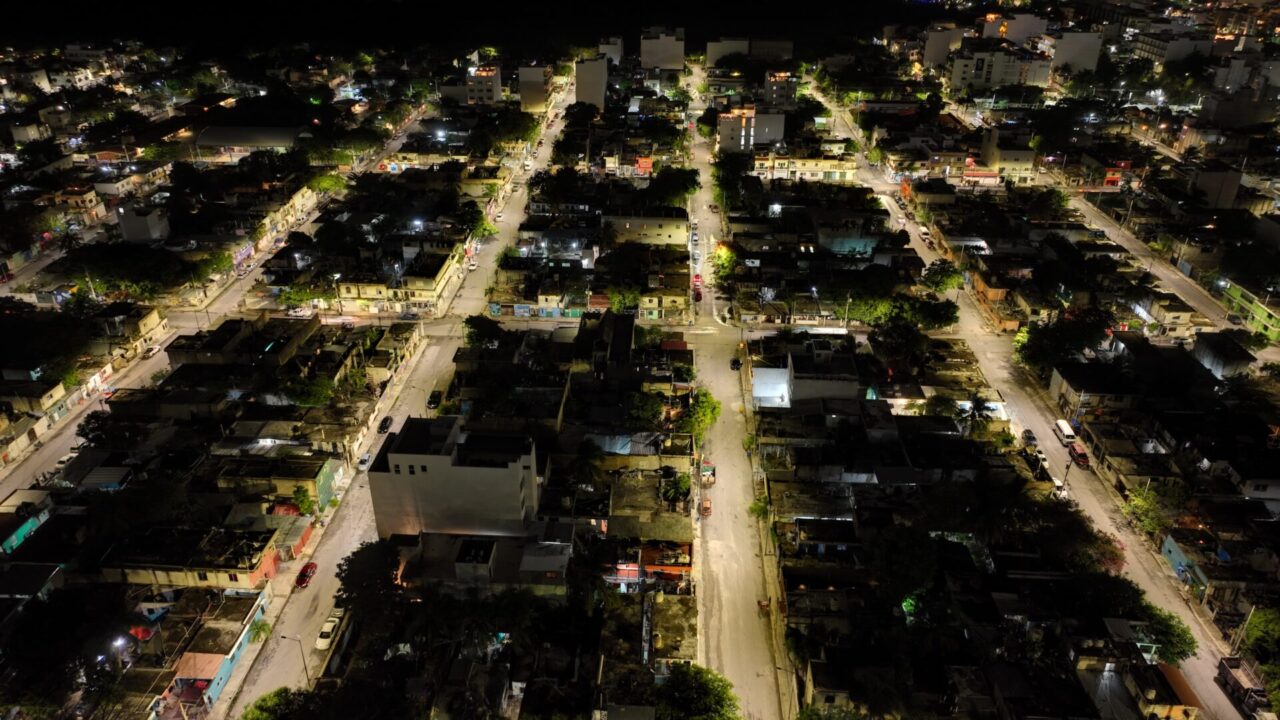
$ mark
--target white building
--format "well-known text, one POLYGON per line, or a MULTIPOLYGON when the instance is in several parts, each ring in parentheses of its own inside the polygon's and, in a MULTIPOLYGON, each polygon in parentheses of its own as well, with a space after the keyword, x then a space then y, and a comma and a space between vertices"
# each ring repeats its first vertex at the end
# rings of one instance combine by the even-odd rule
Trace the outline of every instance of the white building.
POLYGON ((750 51, 750 40, 743 38, 731 38, 708 41, 705 57, 705 67, 710 68, 716 67, 719 60, 726 56, 737 54, 748 55, 750 51))
POLYGON ((1048 21, 1033 14, 1021 13, 1006 15, 995 13, 989 13, 980 23, 983 38, 993 38, 1003 39, 1020 45, 1033 36, 1042 35, 1047 31, 1048 21))
POLYGON ((19 144, 47 139, 51 134, 49 128, 42 123, 36 122, 27 122, 25 123, 14 123, 9 126, 10 132, 15 143, 19 144))
POLYGON ((87 89, 95 83, 94 75, 87 67, 73 66, 67 66, 57 69, 48 71, 48 81, 51 86, 58 89, 64 89, 70 87, 81 90, 87 89))
POLYGON ((613 62, 614 65, 619 66, 622 64, 623 56, 623 41, 621 37, 611 37, 602 39, 598 46, 598 52, 613 62))
POLYGON ((952 92, 967 88, 978 89, 988 89, 1011 85, 1026 85, 1044 87, 1050 83, 1051 65, 1049 58, 1023 50, 1003 48, 988 50, 968 51, 952 56, 947 77, 952 92))
POLYGON ((549 97, 553 69, 549 66, 524 66, 519 68, 519 90, 522 111, 533 113, 541 113, 546 111, 549 97))
POLYGON ((939 68, 944 67, 951 52, 958 50, 967 32, 963 29, 948 25, 937 25, 926 31, 921 61, 925 68, 939 68))
POLYGON ((575 65, 575 101, 592 104, 602 112, 604 108, 609 67, 609 57, 602 54, 592 59, 578 61, 575 65))
POLYGON ((684 69, 685 53, 685 35, 683 27, 674 29, 653 27, 645 30, 641 37, 641 64, 644 69, 679 70, 684 69))
POLYGON ((473 68, 469 72, 466 83, 467 103, 484 105, 497 103, 503 100, 503 90, 500 65, 492 64, 473 68))
POLYGON ((117 207, 117 218, 124 241, 148 243, 166 239, 170 236, 170 227, 167 215, 164 209, 133 204, 117 207))
POLYGON ((1157 71, 1162 71, 1164 64, 1171 61, 1183 60, 1193 54, 1199 53, 1207 57, 1212 53, 1213 39, 1206 34, 1179 34, 1167 31, 1138 34, 1132 47, 1134 57, 1151 61, 1157 71))
POLYGON ((526 436, 467 432, 462 417, 446 416, 434 419, 409 418, 399 432, 388 434, 368 472, 369 484, 378 535, 381 539, 397 535, 416 536, 422 533, 435 533, 521 536, 536 512, 540 491, 536 454, 532 440, 526 436))
POLYGON ((751 152, 756 145, 768 144, 780 141, 784 138, 785 115, 781 113, 758 113, 754 107, 734 108, 718 116, 717 152, 751 152))
POLYGON ((1068 65, 1072 72, 1095 71, 1101 53, 1102 41, 1102 33, 1090 32, 1064 32, 1056 35, 1047 35, 1033 40, 1029 45, 1050 56, 1053 71, 1068 65))

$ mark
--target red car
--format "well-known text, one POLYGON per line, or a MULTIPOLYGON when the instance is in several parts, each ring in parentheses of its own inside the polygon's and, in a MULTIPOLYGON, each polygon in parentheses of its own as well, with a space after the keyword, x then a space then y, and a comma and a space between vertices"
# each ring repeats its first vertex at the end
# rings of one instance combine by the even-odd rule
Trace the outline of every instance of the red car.
POLYGON ((308 587, 317 571, 318 567, 315 562, 309 562, 303 566, 298 575, 295 582, 295 588, 302 589, 308 587))

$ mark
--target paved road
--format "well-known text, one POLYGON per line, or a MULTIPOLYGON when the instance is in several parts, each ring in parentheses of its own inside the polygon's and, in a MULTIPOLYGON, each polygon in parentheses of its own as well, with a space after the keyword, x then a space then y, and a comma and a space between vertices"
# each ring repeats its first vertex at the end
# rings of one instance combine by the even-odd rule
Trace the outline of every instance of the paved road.
MULTIPOLYGON (((256 659, 234 678, 213 712, 212 718, 237 718, 259 696, 283 686, 302 687, 307 679, 302 654, 294 637, 303 644, 312 679, 317 676, 323 653, 314 649, 314 639, 332 607, 332 598, 339 588, 335 572, 340 561, 363 542, 377 538, 365 473, 357 473, 340 505, 311 554, 283 565, 272 586, 286 599, 268 639, 256 659), (319 570, 309 589, 292 591, 292 583, 300 566, 309 560, 318 563, 319 570)), ((417 357, 404 366, 383 397, 377 417, 392 416, 394 429, 400 427, 407 417, 424 415, 426 396, 434 389, 445 387, 453 371, 453 357, 465 334, 463 318, 483 311, 486 289, 492 281, 499 253, 513 241, 526 210, 525 190, 517 189, 500 209, 504 219, 496 222, 500 234, 479 246, 476 270, 468 272, 446 317, 422 322, 428 340, 417 357)), ((544 167, 549 160, 551 141, 560 124, 543 128, 544 148, 535 155, 534 170, 544 167)), ((386 435, 373 434, 359 452, 375 452, 386 435)), ((571 94, 566 92, 558 107, 561 112, 571 94)), ((524 180, 527 174, 520 170, 517 179, 524 180)))
MULTIPOLYGON (((747 511, 755 496, 750 463, 742 445, 747 429, 740 375, 729 366, 741 336, 739 329, 719 323, 715 317, 715 289, 708 287, 698 308, 700 315, 692 337, 700 382, 722 403, 720 420, 709 430, 704 450, 717 466, 717 483, 703 492, 712 502, 712 516, 699 520, 698 572, 699 626, 699 662, 718 671, 733 683, 745 718, 768 720, 781 717, 778 672, 771 643, 769 621, 761 614, 756 601, 768 597, 761 559, 759 524, 747 511)), ((699 222, 699 250, 704 264, 694 269, 710 281, 710 255, 719 236, 719 215, 710 212, 712 193, 710 142, 694 135, 692 151, 694 166, 699 170, 702 186, 691 201, 691 217, 699 222)), ((695 89, 703 79, 702 69, 696 66, 689 81, 695 89)), ((699 101, 693 108, 698 114, 705 108, 699 101)))
MULTIPOLYGON (((1180 594, 1171 570, 1125 522, 1114 497, 1101 478, 1089 471, 1076 468, 1064 473, 1070 462, 1065 448, 1055 441, 1052 426, 1058 415, 1049 405, 1045 394, 1013 359, 1011 336, 994 332, 984 319, 974 300, 965 292, 959 295, 960 317, 954 335, 968 343, 989 383, 1001 393, 1016 434, 1029 427, 1041 441, 1052 473, 1067 482, 1069 494, 1099 530, 1117 537, 1124 546, 1125 564, 1124 575, 1136 583, 1153 603, 1178 615, 1195 633, 1200 649, 1196 656, 1184 662, 1181 667, 1192 687, 1205 705, 1205 717, 1220 720, 1234 720, 1240 716, 1215 681, 1220 636, 1214 628, 1201 622, 1180 594)), ((907 221, 913 249, 928 263, 941 257, 922 242, 917 224, 907 221)), ((889 197, 881 196, 882 203, 888 208, 896 226, 904 216, 889 197)))

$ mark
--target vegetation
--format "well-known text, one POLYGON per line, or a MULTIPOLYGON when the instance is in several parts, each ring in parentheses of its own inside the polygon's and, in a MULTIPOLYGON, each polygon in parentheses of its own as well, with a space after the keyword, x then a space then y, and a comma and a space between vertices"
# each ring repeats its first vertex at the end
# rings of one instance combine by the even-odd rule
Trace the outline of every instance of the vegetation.
POLYGON ((1077 356, 1086 349, 1095 347, 1105 339, 1107 330, 1113 322, 1111 314, 1100 308, 1085 308, 1064 315, 1052 324, 1033 324, 1021 329, 1014 339, 1015 359, 1042 374, 1047 374, 1054 366, 1077 356))
POLYGON ((332 289, 311 285, 294 284, 282 289, 277 295, 276 300, 282 306, 290 309, 312 304, 315 300, 328 300, 334 297, 332 289))
POLYGON ((322 174, 313 178, 307 183, 307 187, 316 193, 329 194, 340 192, 346 188, 346 181, 342 176, 335 174, 322 174))
POLYGON ((482 315, 471 315, 464 321, 466 332, 465 342, 468 347, 493 347, 503 338, 506 332, 498 321, 492 319, 482 315))
MULTIPOLYGON (((172 251, 134 243, 86 245, 73 249, 55 264, 58 269, 79 280, 87 287, 90 281, 100 294, 109 297, 150 300, 163 293, 189 283, 194 284, 201 282, 207 275, 202 264, 188 261, 172 251)), ((218 266, 222 261, 218 259, 213 262, 218 266)))
POLYGON ((705 433, 719 418, 721 410, 721 404, 707 390, 695 390, 689 397, 689 406, 681 416, 676 427, 677 431, 692 434, 700 445, 702 444, 705 433))
POLYGON ((921 284, 937 293, 944 293, 951 290, 960 288, 963 283, 963 273, 950 261, 941 259, 933 262, 923 271, 921 278, 921 284))
POLYGON ((305 486, 301 485, 296 485, 292 494, 292 501, 298 508, 301 514, 307 516, 314 515, 316 511, 316 504, 315 500, 305 486))
POLYGON ((294 404, 305 407, 320 407, 327 406, 333 398, 335 389, 333 381, 329 377, 313 376, 308 378, 296 378, 286 381, 283 388, 283 392, 294 404))
POLYGON ((739 705, 732 684, 722 676, 707 668, 693 664, 677 663, 671 666, 671 673, 666 683, 659 687, 657 714, 658 720, 738 720, 739 705))

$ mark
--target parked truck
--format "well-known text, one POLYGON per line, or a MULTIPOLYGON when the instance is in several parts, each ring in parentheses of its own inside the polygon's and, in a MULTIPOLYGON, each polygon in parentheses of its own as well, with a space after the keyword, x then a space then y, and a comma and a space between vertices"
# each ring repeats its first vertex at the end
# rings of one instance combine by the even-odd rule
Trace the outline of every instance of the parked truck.
POLYGON ((1258 677, 1251 664, 1239 657, 1223 657, 1219 663, 1217 680, 1228 696, 1247 717, 1256 711, 1269 709, 1269 701, 1265 686, 1258 677))

